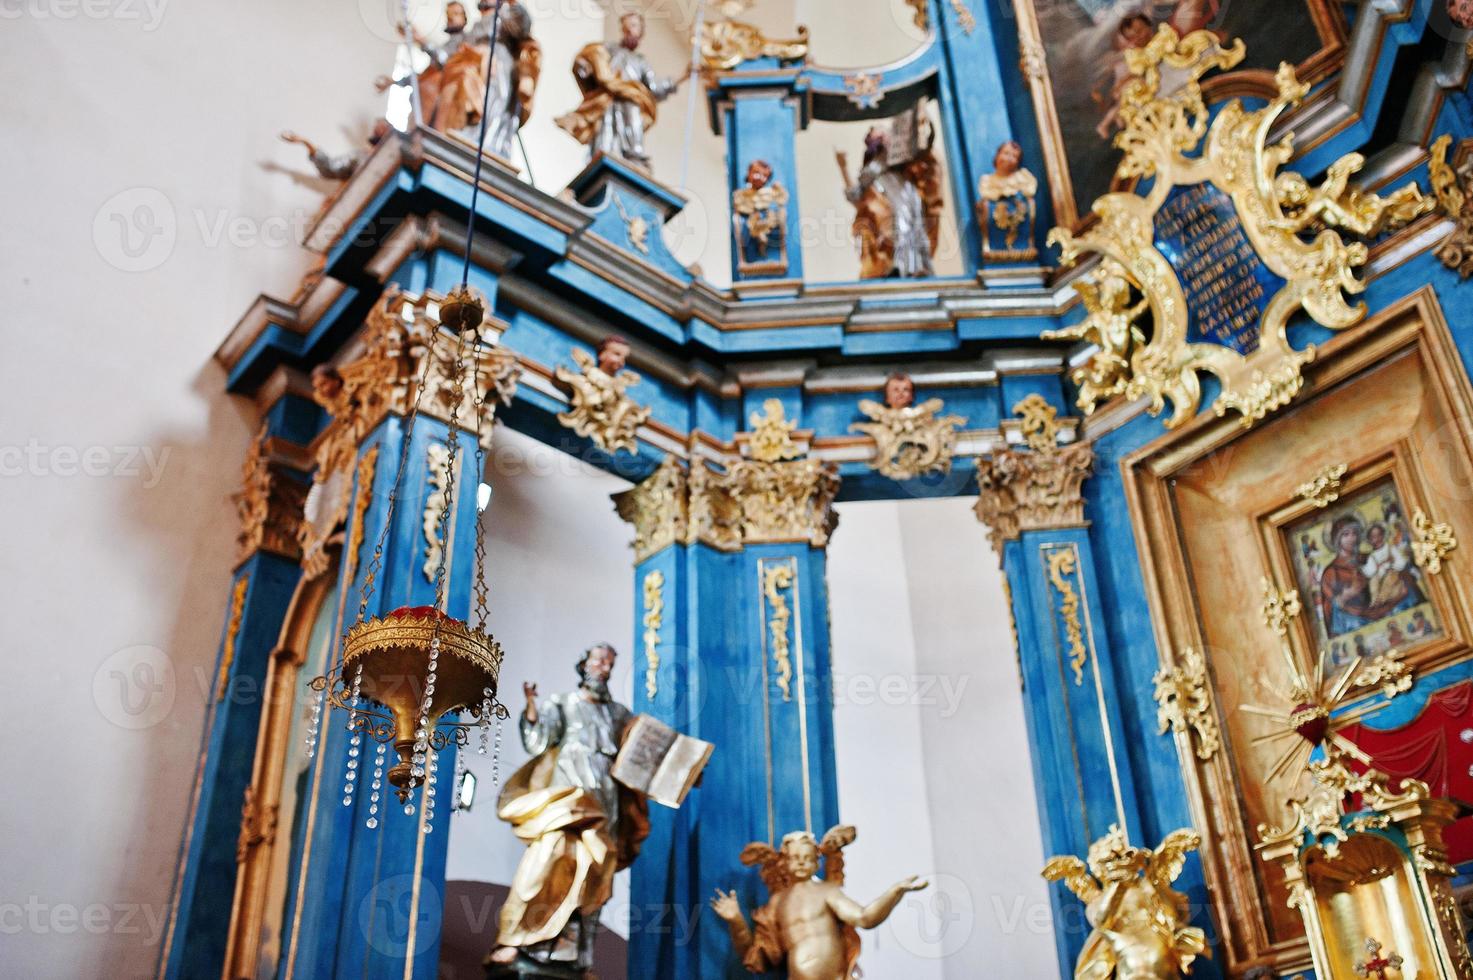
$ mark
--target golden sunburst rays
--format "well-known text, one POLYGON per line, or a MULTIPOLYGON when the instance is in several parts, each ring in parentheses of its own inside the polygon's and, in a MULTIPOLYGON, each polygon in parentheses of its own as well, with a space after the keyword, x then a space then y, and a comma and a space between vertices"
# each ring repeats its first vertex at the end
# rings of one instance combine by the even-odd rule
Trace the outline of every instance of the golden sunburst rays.
POLYGON ((1372 759, 1339 731, 1358 720, 1360 712, 1336 716, 1337 710, 1347 702, 1363 664, 1354 659, 1334 673, 1327 651, 1320 650, 1310 671, 1304 670, 1287 639, 1289 624, 1303 611, 1297 590, 1280 590, 1266 577, 1262 583, 1264 598, 1262 611, 1264 623, 1280 640, 1280 651, 1289 676, 1288 707, 1243 704, 1241 710, 1268 721, 1271 729, 1249 740, 1255 748, 1287 741, 1263 780, 1270 786, 1287 778, 1297 783, 1316 747, 1323 747, 1327 754, 1343 754, 1369 766, 1372 759))

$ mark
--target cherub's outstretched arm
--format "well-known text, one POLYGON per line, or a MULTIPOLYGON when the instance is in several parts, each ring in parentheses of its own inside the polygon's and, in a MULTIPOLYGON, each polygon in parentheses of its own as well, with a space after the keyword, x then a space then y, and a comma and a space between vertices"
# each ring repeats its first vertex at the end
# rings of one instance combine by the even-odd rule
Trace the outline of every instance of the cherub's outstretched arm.
POLYGON ((754 940, 751 931, 734 890, 724 894, 718 889, 715 896, 711 901, 712 910, 727 924, 732 943, 739 957, 744 959, 754 940))
POLYGON ((928 886, 914 875, 895 884, 868 906, 861 906, 855 901, 836 889, 832 891, 828 899, 828 907, 840 920, 855 927, 869 929, 877 926, 886 920, 906 893, 923 889, 928 886))

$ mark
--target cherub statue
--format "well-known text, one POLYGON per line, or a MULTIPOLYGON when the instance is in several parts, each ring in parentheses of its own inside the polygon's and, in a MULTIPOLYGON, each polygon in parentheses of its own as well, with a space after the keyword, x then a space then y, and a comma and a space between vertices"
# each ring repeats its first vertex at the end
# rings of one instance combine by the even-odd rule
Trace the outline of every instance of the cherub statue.
POLYGON ((766 160, 756 159, 749 164, 746 174, 747 185, 732 192, 732 213, 737 245, 744 261, 753 262, 766 258, 773 245, 781 252, 786 234, 786 207, 790 196, 782 184, 772 180, 773 168, 766 160))
POLYGON ((728 925, 732 941, 747 971, 761 973, 785 967, 790 980, 850 980, 861 948, 857 928, 875 928, 891 914, 904 894, 927 887, 913 876, 898 882, 866 907, 841 892, 844 879, 842 849, 855 840, 855 828, 843 825, 830 829, 820 841, 804 830, 785 835, 778 850, 764 843, 749 843, 739 857, 744 865, 758 865, 770 900, 752 913, 755 932, 750 929, 734 891, 723 894, 719 889, 710 906, 728 925), (824 857, 824 878, 817 878, 820 857, 824 857))
POLYGON ((1146 337, 1135 322, 1149 309, 1149 301, 1144 297, 1135 304, 1130 303, 1132 284, 1124 268, 1114 260, 1106 259, 1101 262, 1092 279, 1075 282, 1074 287, 1082 298, 1087 314, 1084 319, 1069 327, 1043 332, 1044 339, 1080 340, 1097 345, 1098 350, 1087 363, 1073 371, 1073 379, 1080 389, 1078 404, 1088 414, 1098 402, 1125 391, 1130 375, 1131 358, 1134 351, 1146 343, 1146 337))
POLYGON ((650 417, 650 408, 635 403, 625 391, 642 380, 637 373, 625 369, 630 349, 628 342, 618 335, 609 335, 599 343, 596 360, 579 347, 571 353, 579 369, 576 373, 564 367, 557 367, 555 378, 571 390, 572 404, 569 410, 558 415, 561 424, 590 439, 604 451, 613 452, 621 448, 632 452, 637 448, 636 431, 650 417))
POLYGON ((1186 855, 1200 846, 1201 838, 1194 830, 1172 831, 1155 851, 1131 846, 1121 828, 1113 825, 1110 833, 1090 846, 1087 863, 1072 855, 1052 858, 1041 873, 1050 881, 1062 880, 1086 905, 1086 918, 1094 928, 1076 963, 1075 980, 1173 980, 1190 971, 1198 955, 1210 955, 1203 930, 1188 925, 1188 898, 1170 886, 1183 870, 1186 855))
POLYGON ((366 145, 358 150, 337 154, 330 153, 320 148, 312 141, 292 131, 283 131, 280 135, 281 141, 302 145, 307 152, 309 160, 323 179, 344 181, 351 177, 380 143, 394 131, 386 119, 380 118, 375 120, 366 141, 366 145))
POLYGON ((1364 192, 1349 186, 1349 178, 1364 165, 1364 157, 1357 153, 1350 153, 1331 164, 1322 183, 1313 189, 1299 173, 1287 170, 1275 178, 1275 193, 1285 218, 1271 222, 1274 226, 1294 233, 1303 232, 1318 224, 1341 229, 1361 237, 1372 237, 1406 224, 1435 207, 1437 202, 1423 197, 1415 182, 1399 188, 1386 197, 1364 192))
POLYGON ((859 409, 872 421, 855 423, 849 428, 872 436, 877 446, 872 468, 881 474, 897 480, 911 479, 924 475, 950 472, 958 427, 965 423, 963 416, 938 414, 944 409, 944 402, 936 397, 915 405, 915 384, 907 373, 896 371, 885 380, 883 405, 868 399, 859 401, 859 409))

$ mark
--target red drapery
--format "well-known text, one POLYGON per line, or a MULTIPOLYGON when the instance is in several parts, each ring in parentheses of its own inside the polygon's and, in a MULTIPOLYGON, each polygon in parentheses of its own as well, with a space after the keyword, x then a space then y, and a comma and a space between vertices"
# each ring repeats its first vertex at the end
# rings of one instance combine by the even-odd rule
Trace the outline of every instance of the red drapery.
MULTIPOLYGON (((1410 723, 1394 729, 1376 730, 1357 723, 1340 731, 1373 758, 1378 769, 1392 776, 1420 780, 1428 785, 1433 796, 1473 802, 1473 734, 1465 741, 1462 732, 1473 732, 1473 680, 1458 683, 1432 695, 1423 710, 1410 723)), ((1451 860, 1458 864, 1473 857, 1473 815, 1458 820, 1447 829, 1446 840, 1451 860)))

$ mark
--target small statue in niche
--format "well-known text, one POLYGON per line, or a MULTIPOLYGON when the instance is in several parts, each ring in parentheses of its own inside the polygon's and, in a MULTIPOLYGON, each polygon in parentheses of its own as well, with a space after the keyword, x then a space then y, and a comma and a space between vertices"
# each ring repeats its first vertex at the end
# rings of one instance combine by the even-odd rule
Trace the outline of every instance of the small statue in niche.
POLYGON ((949 472, 955 447, 957 431, 966 419, 956 415, 938 415, 944 408, 943 400, 934 397, 916 406, 914 381, 907 373, 896 371, 885 380, 883 405, 867 399, 859 401, 859 409, 872 421, 853 423, 851 430, 865 433, 875 439, 876 451, 871 467, 883 475, 896 480, 905 480, 927 475, 949 472))
POLYGON ((572 403, 569 410, 558 415, 561 424, 590 439, 600 448, 608 452, 624 449, 633 452, 637 449, 636 432, 649 419, 651 408, 637 405, 627 394, 627 389, 641 381, 640 375, 625 368, 631 348, 625 338, 610 334, 599 343, 596 360, 580 347, 571 352, 578 369, 577 373, 559 365, 555 378, 571 391, 572 403))
POLYGON ((866 135, 864 161, 856 181, 850 182, 846 152, 835 151, 847 199, 855 205, 856 212, 851 231, 859 247, 861 279, 934 276, 933 258, 939 241, 940 218, 943 207, 939 165, 933 154, 934 132, 918 107, 902 117, 904 121, 890 131, 873 126, 866 135), (913 133, 895 153, 895 132, 903 130, 906 122, 913 124, 913 133))
POLYGON ((375 120, 364 148, 334 155, 323 150, 310 140, 292 131, 284 131, 279 135, 282 141, 303 146, 307 152, 311 163, 323 179, 345 181, 351 177, 380 143, 394 131, 387 119, 380 118, 375 120))
POLYGON ((747 272, 768 271, 781 274, 787 270, 786 248, 788 191, 781 184, 772 180, 773 168, 764 160, 758 159, 751 162, 746 173, 746 186, 732 192, 733 225, 738 256, 738 271, 747 272))
POLYGON ((622 36, 619 42, 589 44, 580 50, 574 61, 573 72, 584 98, 577 108, 556 120, 557 124, 590 150, 590 155, 601 153, 617 157, 649 170, 652 163, 644 145, 644 133, 657 119, 657 103, 673 95, 692 72, 689 64, 678 78, 660 78, 638 48, 646 31, 643 14, 628 12, 620 18, 622 36))
POLYGON ((1075 977, 1098 980, 1175 980, 1191 970, 1197 956, 1210 955, 1203 930, 1189 925, 1189 899, 1171 886, 1184 867, 1187 854, 1201 846, 1200 834, 1188 829, 1172 831, 1155 851, 1131 846, 1119 827, 1111 827, 1111 832, 1090 846, 1087 863, 1072 855, 1052 858, 1041 873, 1050 881, 1062 880, 1086 906, 1086 918, 1094 928, 1076 962, 1075 977))
POLYGON ((977 217, 982 240, 983 259, 998 261, 1030 261, 1037 258, 1037 250, 1033 243, 1033 235, 1036 207, 1037 179, 1022 163, 1023 153, 1021 144, 1009 139, 998 147, 994 159, 994 172, 981 176, 978 190, 977 217))
POLYGON ((754 928, 749 926, 735 892, 717 892, 711 903, 713 911, 727 924, 733 944, 746 969, 756 974, 784 968, 791 980, 846 980, 853 975, 861 946, 857 928, 875 929, 891 914, 905 894, 927 887, 913 876, 894 884, 870 905, 862 906, 840 890, 844 882, 843 849, 856 837, 854 827, 838 826, 827 832, 821 842, 804 830, 785 835, 778 850, 764 843, 749 843, 739 856, 743 865, 760 865, 760 874, 769 894, 768 902, 752 912, 754 928), (824 858, 824 877, 817 878, 820 857, 824 858))
POLYGON ((514 0, 479 0, 480 17, 473 26, 454 33, 446 44, 431 52, 432 60, 444 59, 431 118, 433 127, 475 144, 480 135, 483 104, 487 109, 485 138, 481 150, 504 159, 510 158, 519 128, 529 119, 540 73, 541 48, 531 34, 531 17, 526 7, 514 0), (497 37, 490 37, 494 25, 497 37))

